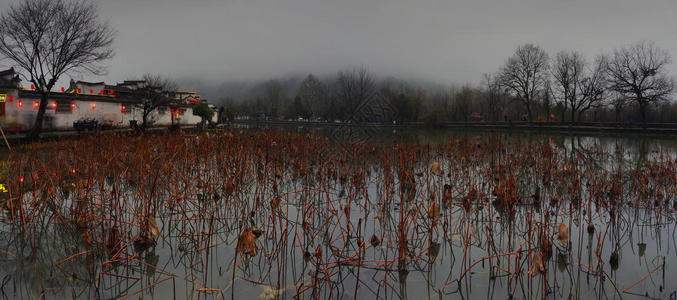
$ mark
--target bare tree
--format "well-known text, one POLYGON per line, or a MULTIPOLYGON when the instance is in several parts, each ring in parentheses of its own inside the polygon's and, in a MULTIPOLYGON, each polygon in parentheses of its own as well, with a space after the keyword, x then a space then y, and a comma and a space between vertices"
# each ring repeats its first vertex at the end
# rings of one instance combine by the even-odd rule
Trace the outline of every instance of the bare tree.
POLYGON ((310 112, 313 117, 317 117, 323 114, 327 107, 327 89, 325 85, 310 73, 302 82, 297 95, 300 99, 303 106, 310 110, 310 112))
POLYGON ((646 128, 646 114, 647 106, 667 99, 670 94, 674 91, 676 84, 674 78, 667 75, 666 67, 671 61, 670 56, 664 51, 657 48, 653 43, 644 42, 640 42, 631 46, 615 50, 613 54, 606 64, 606 70, 610 84, 610 89, 616 92, 628 101, 633 101, 638 105, 643 124, 646 128))
POLYGON ((454 96, 454 103, 453 105, 455 113, 455 120, 461 120, 467 122, 469 119, 472 112, 473 104, 475 101, 475 92, 473 88, 469 85, 464 85, 454 96))
MULTIPOLYGON (((576 85, 580 82, 579 78, 582 76, 584 65, 584 61, 581 54, 574 51, 570 52, 562 51, 556 54, 552 70, 552 73, 555 83, 554 93, 558 102, 562 103, 565 109, 569 105, 569 101, 573 98, 577 90, 576 85)), ((572 109, 571 119, 572 123, 574 120, 574 112, 572 109)))
POLYGON ((102 75, 104 69, 98 64, 113 56, 112 43, 114 34, 107 24, 100 22, 96 6, 85 0, 69 2, 61 0, 27 0, 12 6, 0 16, 0 53, 15 66, 24 71, 23 78, 32 83, 41 94, 41 99, 35 123, 26 138, 32 141, 37 139, 42 129, 42 124, 49 93, 62 75, 69 72, 89 72, 102 75))
POLYGON ((526 107, 529 120, 533 120, 532 107, 540 92, 545 86, 548 79, 549 61, 547 53, 541 47, 531 44, 526 44, 518 47, 516 51, 501 70, 499 75, 501 84, 507 88, 506 91, 510 93, 522 102, 526 107))
POLYGON ((551 109, 553 108, 553 96, 552 85, 550 80, 547 80, 543 89, 541 92, 542 96, 541 95, 542 101, 542 105, 545 111, 546 115, 546 120, 549 120, 550 118, 551 109))
POLYGON ((490 74, 484 74, 483 77, 482 83, 485 89, 484 93, 484 97, 486 101, 487 110, 489 119, 496 121, 500 120, 501 106, 501 101, 500 84, 497 80, 497 76, 493 76, 490 74))
POLYGON ((341 105, 344 109, 344 112, 349 114, 351 110, 356 108, 367 99, 375 92, 375 83, 373 78, 365 67, 363 66, 358 69, 354 69, 349 71, 339 71, 337 78, 337 97, 341 105))
POLYGON ((143 78, 144 85, 134 90, 132 97, 139 102, 134 106, 142 112, 142 119, 141 130, 143 131, 155 121, 150 114, 161 106, 169 106, 172 104, 168 94, 176 89, 176 84, 170 80, 157 75, 146 74, 143 78))
POLYGON ((595 109, 603 107, 607 105, 609 95, 608 90, 608 81, 605 73, 606 57, 600 56, 594 60, 594 65, 587 69, 587 75, 581 81, 579 94, 581 95, 577 105, 572 107, 578 112, 578 119, 580 120, 582 114, 589 109, 595 109))
POLYGON ((626 105, 627 101, 624 96, 616 94, 613 98, 612 97, 611 104, 613 106, 614 114, 614 120, 615 122, 619 122, 621 120, 620 117, 625 105, 626 105))
POLYGON ((575 51, 562 51, 557 54, 554 63, 552 73, 555 80, 555 91, 558 99, 570 108, 571 116, 571 122, 575 122, 580 119, 582 114, 589 109, 602 107, 606 89, 606 82, 604 74, 604 67, 606 63, 604 57, 600 57, 595 60, 594 66, 590 67, 584 58, 583 55, 575 51))
POLYGON ((427 99, 425 104, 423 105, 425 110, 426 119, 433 118, 435 122, 443 122, 449 120, 453 97, 456 94, 457 90, 455 86, 449 87, 443 87, 441 86, 433 92, 430 95, 427 99))
POLYGON ((280 112, 281 107, 282 107, 287 103, 284 103, 286 97, 282 88, 282 85, 279 80, 270 80, 264 84, 264 99, 268 108, 267 113, 277 116, 280 112))

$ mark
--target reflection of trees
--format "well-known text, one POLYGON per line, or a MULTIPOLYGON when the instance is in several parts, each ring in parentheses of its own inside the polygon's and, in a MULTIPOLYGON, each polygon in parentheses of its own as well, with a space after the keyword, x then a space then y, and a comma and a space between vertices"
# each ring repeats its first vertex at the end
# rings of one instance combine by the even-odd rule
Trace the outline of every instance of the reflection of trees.
MULTIPOLYGON (((473 135, 432 145, 411 143, 373 147, 362 145, 354 149, 359 155, 336 154, 337 158, 316 155, 322 147, 304 138, 295 144, 291 134, 282 140, 269 132, 270 136, 243 137, 247 142, 229 139, 224 151, 237 149, 221 156, 212 151, 181 150, 182 159, 166 165, 161 146, 151 149, 159 158, 145 159, 143 167, 124 173, 125 179, 106 178, 102 184, 79 182, 60 203, 55 201, 26 203, 24 216, 36 216, 29 239, 21 232, 21 223, 6 223, 0 245, 24 259, 4 261, 24 277, 14 279, 27 297, 30 291, 41 290, 40 275, 49 286, 58 286, 65 294, 73 284, 78 294, 106 297, 139 292, 157 296, 171 289, 188 297, 227 294, 240 298, 263 286, 280 296, 395 298, 426 294, 430 297, 468 297, 485 296, 528 298, 577 295, 587 296, 617 293, 610 282, 622 290, 636 274, 625 275, 622 271, 636 263, 628 259, 636 244, 649 244, 641 251, 642 267, 654 268, 665 250, 652 250, 675 242, 669 222, 674 222, 673 212, 638 201, 638 192, 625 188, 628 181, 648 172, 656 159, 647 154, 645 164, 626 163, 623 141, 615 140, 616 145, 580 136, 565 136, 552 140, 536 135, 473 135), (150 212, 154 212, 161 234, 154 245, 138 249, 128 246, 114 258, 102 244, 110 224, 119 226, 122 243, 133 243, 150 212), (265 232, 256 241, 258 255, 234 254, 238 235, 252 227, 265 232), (72 228, 81 212, 97 217, 83 224, 102 237, 87 247, 78 240, 81 233, 72 228), (543 273, 528 275, 536 251, 546 252, 543 273), (624 183, 620 201, 610 201, 611 183, 624 183), (557 239, 560 222, 567 227, 570 245, 557 239), (621 256, 617 271, 609 262, 610 254, 617 250, 621 256), (166 279, 178 280, 181 285, 155 284, 166 279), (86 249, 93 250, 59 263, 86 249), (76 284, 69 281, 74 272, 79 279, 76 284), (72 199, 95 199, 89 202, 76 202, 72 199), (593 233, 587 233, 587 224, 593 224, 593 233), (439 216, 430 210, 438 204, 439 216), (127 186, 124 180, 134 181, 134 186, 127 186), (38 264, 25 263, 35 258, 38 264), (45 280, 52 270, 56 275, 45 280), (369 240, 376 235, 378 244, 369 240)), ((647 188, 666 187, 672 182, 647 175, 647 188)), ((217 144, 218 136, 206 142, 217 144)))
MULTIPOLYGON (((0 233, 3 249, 12 254, 8 260, 4 260, 1 264, 4 273, 8 275, 15 286, 19 287, 16 296, 23 298, 37 298, 36 291, 45 291, 51 294, 65 296, 71 292, 70 287, 75 288, 76 297, 90 297, 92 289, 98 285, 98 277, 101 265, 106 259, 103 254, 95 251, 87 252, 80 242, 68 229, 61 227, 41 226, 35 227, 31 234, 35 238, 29 241, 24 238, 25 232, 20 227, 10 226, 4 226, 4 230, 0 233)), ((128 294, 129 284, 124 280, 103 281, 111 285, 105 284, 99 287, 103 291, 112 292, 111 296, 118 297, 128 294)))

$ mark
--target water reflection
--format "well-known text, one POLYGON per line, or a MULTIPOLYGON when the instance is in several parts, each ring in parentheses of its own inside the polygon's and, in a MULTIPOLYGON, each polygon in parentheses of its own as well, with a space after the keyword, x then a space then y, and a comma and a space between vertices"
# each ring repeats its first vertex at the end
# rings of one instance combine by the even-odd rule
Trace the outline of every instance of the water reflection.
POLYGON ((0 226, 0 293, 7 298, 69 297, 84 298, 117 298, 125 296, 245 298, 473 298, 620 298, 631 293, 656 298, 668 298, 677 286, 664 280, 677 272, 669 264, 677 262, 669 250, 674 248, 675 146, 671 140, 512 133, 464 133, 432 131, 427 133, 383 135, 375 146, 359 145, 358 157, 341 156, 329 158, 317 155, 327 144, 324 138, 266 132, 227 133, 207 138, 162 136, 138 141, 135 147, 124 139, 72 141, 71 150, 27 153, 8 158, 16 163, 18 174, 33 174, 21 184, 13 182, 11 187, 22 189, 5 211, 0 226), (251 243, 253 251, 242 250, 243 233, 260 230, 251 243), (73 164, 80 168, 78 175, 58 176, 58 172, 73 169, 73 164), (79 150, 95 148, 103 151, 89 158, 79 150), (116 143, 129 149, 118 152, 104 143, 116 143), (151 239, 151 223, 156 223, 160 235, 151 239))

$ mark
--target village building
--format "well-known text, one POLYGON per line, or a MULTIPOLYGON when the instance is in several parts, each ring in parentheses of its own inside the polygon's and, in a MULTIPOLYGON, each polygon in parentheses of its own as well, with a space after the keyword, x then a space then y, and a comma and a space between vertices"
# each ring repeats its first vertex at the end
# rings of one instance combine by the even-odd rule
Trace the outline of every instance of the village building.
MULTIPOLYGON (((144 86, 145 81, 127 81, 114 85, 108 85, 102 82, 71 81, 69 88, 63 87, 54 92, 49 92, 43 125, 46 130, 72 130, 74 122, 85 120, 94 120, 109 127, 130 127, 130 121, 142 122, 142 110, 137 99, 133 95, 134 90, 144 86)), ((31 128, 34 122, 38 111, 40 100, 40 92, 36 91, 34 86, 25 87, 21 85, 21 80, 13 68, 5 71, 0 71, 0 123, 3 129, 10 132, 27 130, 31 128)), ((151 113, 150 120, 153 126, 168 126, 173 124, 184 125, 194 125, 200 123, 201 117, 192 115, 192 108, 195 104, 204 102, 196 92, 175 91, 169 93, 170 105, 161 107, 151 113)), ((212 121, 219 120, 216 115, 212 121)))

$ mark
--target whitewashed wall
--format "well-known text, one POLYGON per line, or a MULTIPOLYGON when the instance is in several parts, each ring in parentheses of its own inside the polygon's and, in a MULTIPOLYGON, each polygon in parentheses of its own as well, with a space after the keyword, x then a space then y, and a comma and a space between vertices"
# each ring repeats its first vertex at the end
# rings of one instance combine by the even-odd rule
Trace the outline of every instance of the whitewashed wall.
POLYGON ((81 94, 84 94, 99 95, 104 88, 105 88, 105 84, 86 84, 81 82, 77 82, 76 84, 76 88, 79 88, 81 94))
POLYGON ((6 124, 13 123, 23 123, 21 119, 23 119, 16 107, 19 99, 18 94, 18 90, 14 89, 4 90, 0 91, 3 94, 7 94, 8 98, 11 97, 13 98, 13 101, 6 100, 5 105, 5 115, 0 121, 3 127, 6 127, 6 124))
MULTIPOLYGON (((127 106, 128 113, 121 112, 121 104, 117 103, 90 101, 73 101, 76 105, 75 109, 71 112, 56 112, 52 106, 53 100, 49 100, 47 109, 45 113, 46 119, 44 127, 48 129, 55 129, 64 130, 73 129, 73 122, 83 119, 96 119, 101 124, 107 120, 113 121, 117 126, 128 128, 130 120, 137 120, 140 125, 142 118, 142 113, 140 109, 131 108, 127 106)), ((23 105, 20 109, 18 106, 19 101, 17 91, 12 94, 9 90, 7 95, 13 97, 14 101, 5 103, 6 110, 5 117, 0 122, 4 128, 17 122, 21 128, 26 129, 31 127, 37 114, 37 109, 33 109, 33 102, 39 100, 27 99, 22 99, 23 105)), ((192 115, 192 108, 186 108, 186 110, 175 123, 183 125, 195 125, 201 121, 200 117, 192 115)), ((171 115, 168 110, 161 116, 157 110, 150 114, 153 121, 153 125, 162 126, 171 125, 171 115)), ((216 122, 217 118, 215 114, 212 121, 216 122)))

